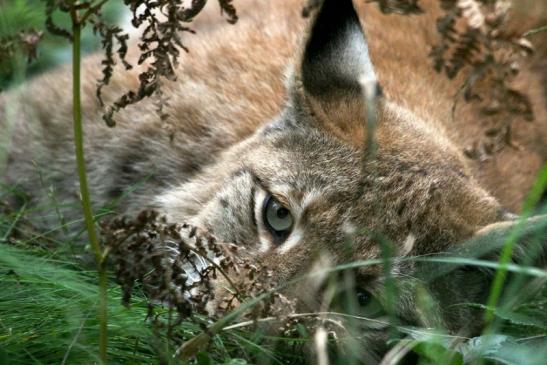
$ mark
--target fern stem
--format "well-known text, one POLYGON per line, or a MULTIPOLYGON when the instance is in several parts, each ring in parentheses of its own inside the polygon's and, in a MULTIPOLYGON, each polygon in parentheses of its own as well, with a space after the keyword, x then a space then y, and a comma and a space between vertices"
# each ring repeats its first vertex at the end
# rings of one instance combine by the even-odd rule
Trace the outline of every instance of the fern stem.
POLYGON ((87 179, 83 141, 82 113, 81 108, 81 76, 80 72, 81 64, 81 31, 82 25, 77 17, 77 13, 75 11, 72 16, 73 30, 73 42, 72 46, 73 56, 72 64, 73 78, 73 121, 75 149, 76 159, 80 190, 80 197, 88 236, 95 258, 99 280, 99 306, 98 310, 99 330, 99 351, 101 363, 104 365, 107 363, 107 278, 101 247, 95 227, 91 205, 87 179))

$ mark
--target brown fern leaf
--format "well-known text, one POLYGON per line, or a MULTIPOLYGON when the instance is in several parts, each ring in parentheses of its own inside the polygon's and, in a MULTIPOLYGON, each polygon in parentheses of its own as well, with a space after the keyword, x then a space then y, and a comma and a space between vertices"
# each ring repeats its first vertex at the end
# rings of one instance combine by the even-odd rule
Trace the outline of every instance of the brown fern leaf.
POLYGON ((530 120, 534 119, 529 99, 526 95, 513 89, 511 83, 519 73, 521 61, 533 52, 533 45, 521 35, 508 31, 507 26, 510 2, 506 0, 441 0, 441 6, 446 15, 438 19, 437 26, 441 41, 433 46, 430 54, 435 70, 445 73, 451 79, 462 73, 466 75, 461 95, 467 100, 475 104, 483 118, 483 122, 494 126, 481 142, 476 143, 481 153, 468 153, 477 157, 483 153, 489 154, 499 150, 505 145, 513 145, 510 138, 513 121, 520 118, 530 120))

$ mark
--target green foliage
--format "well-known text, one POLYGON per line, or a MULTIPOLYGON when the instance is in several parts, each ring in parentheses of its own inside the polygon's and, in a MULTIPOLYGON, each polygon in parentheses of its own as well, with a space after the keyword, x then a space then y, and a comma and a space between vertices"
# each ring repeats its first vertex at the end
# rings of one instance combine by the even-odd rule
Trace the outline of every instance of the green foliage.
MULTIPOLYGON (((73 263, 27 249, 21 249, 5 244, 0 244, 0 309, 1 327, 0 341, 4 344, 0 350, 0 359, 8 359, 11 364, 50 363, 91 363, 97 361, 98 323, 96 317, 97 296, 96 273, 83 270, 73 263)), ((108 304, 111 315, 109 326, 111 346, 108 354, 119 363, 127 362, 140 363, 149 361, 153 352, 154 334, 144 321, 147 311, 145 299, 134 301, 131 308, 125 308, 120 304, 121 292, 112 282, 108 292, 108 304)))
MULTIPOLYGON (((66 40, 48 33, 45 29, 45 2, 41 0, 0 0, 0 44, 4 43, 9 39, 13 39, 16 43, 16 47, 13 53, 0 58, 0 90, 4 89, 14 82, 21 81, 22 75, 26 74, 30 76, 36 75, 56 65, 69 62, 71 56, 70 45, 66 40), (29 60, 26 52, 25 45, 20 43, 20 34, 31 30, 44 33, 37 47, 37 55, 29 60)), ((119 23, 126 12, 121 0, 109 0, 105 5, 102 12, 105 20, 113 24, 119 23)), ((99 49, 102 41, 93 34, 92 30, 89 26, 82 32, 82 52, 87 53, 99 49)), ((71 25, 70 19, 66 14, 56 11, 53 16, 55 22, 69 29, 71 25)))
POLYGON ((518 339, 504 335, 492 335, 478 337, 471 339, 461 346, 460 350, 466 359, 468 363, 477 362, 481 360, 489 360, 499 364, 512 365, 526 364, 531 365, 540 365, 544 364, 547 357, 547 348, 544 338, 541 342, 536 338, 529 339, 525 338, 518 339))
MULTIPOLYGON (((39 238, 32 240, 14 240, 0 244, 0 362, 9 364, 92 363, 97 361, 98 321, 96 317, 97 293, 96 273, 87 269, 85 265, 65 252, 41 248, 39 238)), ((481 363, 541 365, 547 356, 545 333, 547 326, 547 314, 544 309, 547 296, 544 271, 529 271, 523 266, 514 266, 509 271, 535 276, 530 283, 535 285, 523 287, 529 295, 521 301, 510 304, 511 297, 502 297, 494 313, 495 331, 479 337, 467 339, 446 335, 444 329, 398 327, 400 335, 392 340, 391 346, 403 346, 416 356, 421 364, 476 364, 481 363)), ((122 291, 110 278, 108 290, 109 330, 108 356, 112 363, 179 363, 173 352, 180 344, 203 331, 196 325, 200 320, 181 323, 170 339, 164 331, 145 320, 148 313, 148 300, 138 288, 134 292, 131 308, 121 306, 122 291)), ((247 326, 217 331, 211 342, 198 353, 195 361, 199 364, 256 364, 309 363, 313 361, 307 348, 313 345, 313 337, 303 325, 297 325, 293 337, 279 338, 267 336, 251 324, 247 326)), ((334 352, 330 364, 358 363, 362 352, 359 331, 363 319, 356 316, 344 315, 354 332, 332 344, 334 352)), ((22 212, 1 216, 0 237, 10 229, 20 230, 13 222, 22 212)), ((482 264, 480 260, 463 261, 455 257, 446 259, 443 265, 482 264)), ((336 267, 332 271, 373 264, 375 262, 362 262, 336 267)), ((527 227, 527 233, 544 231, 544 221, 538 227, 527 227)), ((155 313, 168 319, 168 311, 160 311, 155 313)), ((509 287, 516 278, 510 276, 509 287)), ((232 320, 226 318, 223 327, 232 320)), ((468 303, 481 309, 486 307, 468 303)))
MULTIPOLYGON (((78 239, 63 231, 62 224, 48 232, 34 232, 24 217, 41 211, 27 209, 25 204, 18 210, 0 212, 0 364, 46 364, 55 363, 82 364, 96 362, 99 326, 96 318, 98 285, 95 272, 68 248, 78 239)), ((168 335, 165 329, 147 321, 149 300, 138 287, 133 292, 130 309, 121 305, 123 293, 111 277, 108 286, 109 335, 108 357, 112 363, 161 363, 182 364, 173 353, 179 346, 192 338, 199 339, 208 334, 215 335, 203 341, 195 361, 199 364, 306 364, 315 362, 309 350, 314 347, 314 333, 303 322, 296 325, 291 333, 285 333, 285 337, 274 337, 266 335, 262 326, 255 327, 252 322, 232 326, 234 316, 223 318, 217 326, 202 318, 193 318, 178 324, 175 332, 168 335), (209 326, 214 332, 203 332, 203 325, 209 326)), ((470 339, 449 335, 445 329, 436 325, 418 328, 395 325, 398 334, 391 338, 389 346, 406 348, 406 357, 413 356, 422 364, 543 364, 546 357, 547 301, 547 271, 522 265, 507 266, 508 274, 504 292, 493 312, 494 316, 489 333, 470 339)), ((349 333, 330 341, 332 365, 359 364, 363 359, 362 333, 368 319, 355 315, 330 313, 333 321, 345 320, 349 333)), ((489 244, 502 248, 508 237, 545 237, 547 222, 545 218, 520 227, 517 234, 510 229, 477 238, 471 243, 484 250, 489 244)), ((455 252, 446 257, 422 257, 411 259, 419 262, 440 265, 448 271, 462 265, 498 269, 502 267, 499 263, 458 256, 455 252)), ((339 265, 328 270, 333 274, 380 263, 381 259, 339 265)), ((418 303, 427 317, 434 311, 434 300, 424 290, 418 303)), ((169 310, 157 305, 154 313, 165 323, 169 318, 169 310)), ((41 207, 43 214, 55 214, 55 206, 41 207)), ((9 188, 0 193, 0 201, 17 190, 9 188)), ((486 312, 487 307, 476 303, 463 304, 486 312)), ((261 302, 259 298, 246 304, 247 308, 261 302)), ((264 319, 266 324, 278 325, 276 321, 264 319)), ((537 213, 544 213, 546 208, 537 208, 537 213)), ((302 314, 302 319, 313 317, 302 314)))
POLYGON ((37 28, 41 27, 44 19, 44 10, 43 5, 40 1, 22 0, 0 0, 0 6, 1 10, 0 15, 0 37, 3 38, 19 32, 29 28, 37 28))
MULTIPOLYGON (((29 233, 22 232, 21 223, 28 212, 25 203, 17 212, 0 212, 0 364, 79 364, 98 363, 99 321, 97 317, 98 293, 97 273, 70 251, 74 238, 40 233, 21 239, 11 239, 29 233), (64 251, 52 250, 48 240, 54 240, 56 246, 64 251)), ((168 333, 159 324, 170 320, 171 312, 158 302, 154 313, 149 310, 149 299, 137 288, 133 291, 131 305, 128 309, 121 304, 123 295, 121 289, 110 276, 107 293, 109 341, 107 351, 111 363, 149 364, 158 363, 179 364, 175 351, 183 342, 187 348, 197 343, 194 360, 198 365, 221 364, 239 365, 256 364, 311 363, 309 347, 313 347, 314 335, 301 322, 295 325, 291 336, 280 338, 268 336, 254 323, 240 327, 230 326, 239 314, 260 303, 261 297, 245 303, 233 313, 212 324, 208 319, 196 318, 179 324, 175 333, 168 333), (153 323, 146 320, 151 313, 161 319, 153 323)), ((461 265, 500 269, 504 276, 492 290, 494 294, 489 306, 473 303, 464 304, 490 314, 490 325, 482 336, 469 339, 448 335, 445 328, 412 328, 390 323, 398 331, 390 338, 390 345, 413 354, 419 364, 480 364, 485 363, 542 365, 547 357, 547 313, 544 308, 547 304, 546 271, 524 265, 511 265, 463 257, 427 258, 414 260, 442 264, 448 270, 461 265)), ((28 54, 19 44, 8 57, 0 58, 0 89, 21 78, 27 72, 32 75, 70 59, 70 45, 65 39, 45 33, 38 47, 39 57, 27 63, 28 54)), ((45 13, 44 2, 39 0, 0 0, 0 40, 15 39, 28 30, 44 31, 45 13)), ((348 329, 348 336, 328 340, 332 348, 331 364, 356 364, 363 361, 362 323, 369 319, 350 314, 330 313, 336 319, 344 319, 348 329)), ((513 243, 524 233, 545 239, 545 220, 518 232, 507 231, 503 236, 485 236, 476 245, 513 243)), ((111 0, 103 10, 108 21, 114 23, 120 19, 124 7, 120 1, 111 0)), ((88 26, 82 36, 82 49, 87 52, 96 49, 100 43, 88 26)), ((417 286, 416 291, 423 291, 417 306, 423 306, 425 315, 434 311, 436 304, 423 288, 417 286)), ((380 263, 376 262, 356 262, 332 268, 332 273, 380 263)), ((70 30, 71 22, 67 15, 56 11, 53 15, 55 23, 70 30)), ((527 213, 535 206, 544 187, 537 188, 527 213)), ((396 298, 395 287, 387 286, 387 297, 396 298)), ((507 249, 504 259, 507 263, 513 251, 507 249)), ((56 206, 46 207, 48 214, 55 211, 56 206)), ((56 231, 65 231, 67 225, 61 221, 61 227, 56 231)), ((261 318, 268 323, 271 319, 261 318)))

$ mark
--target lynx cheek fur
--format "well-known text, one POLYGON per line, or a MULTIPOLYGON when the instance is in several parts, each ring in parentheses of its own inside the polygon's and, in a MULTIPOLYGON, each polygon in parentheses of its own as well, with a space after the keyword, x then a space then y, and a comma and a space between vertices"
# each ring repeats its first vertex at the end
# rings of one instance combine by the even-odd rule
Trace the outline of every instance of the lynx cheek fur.
MULTIPOLYGON (((133 214, 145 208, 156 208, 174 222, 187 222, 210 231, 221 240, 244 246, 249 254, 275 269, 276 280, 285 282, 307 272, 321 252, 331 264, 379 258, 381 249, 375 237, 364 232, 380 232, 396 245, 397 256, 431 254, 448 250, 482 229, 508 218, 504 207, 516 211, 547 155, 544 142, 547 135, 545 102, 540 77, 529 71, 523 73, 538 121, 524 127, 517 139, 523 150, 506 150, 483 166, 462 156, 465 143, 483 132, 471 109, 465 108, 453 124, 449 114, 458 85, 434 73, 427 58, 427 46, 434 35, 435 1, 423 1, 427 14, 413 20, 383 16, 372 6, 354 6, 350 0, 325 0, 308 21, 300 16, 303 1, 285 0, 286 6, 273 6, 278 2, 240 3, 240 22, 234 28, 205 21, 196 38, 187 45, 192 51, 180 68, 180 81, 164 85, 170 100, 167 111, 175 131, 164 130, 149 100, 120 113, 116 129, 105 128, 93 88, 98 77, 97 58, 90 57, 85 70, 84 97, 89 175, 94 201, 99 206, 135 188, 118 206, 122 213, 133 214), (363 162, 367 134, 362 79, 377 80, 384 91, 377 106, 374 157, 363 162)), ((38 201, 47 199, 37 171, 55 190, 61 201, 75 201, 76 191, 70 122, 69 74, 64 69, 39 77, 24 92, 3 96, 1 113, 16 116, 11 152, 7 170, 8 179, 23 186, 38 201)), ((440 306, 479 299, 488 285, 465 284, 465 278, 454 277, 451 285, 445 285, 440 306)), ((371 267, 357 271, 357 286, 381 295, 381 268, 371 267)), ((444 326, 455 332, 475 321, 465 309, 455 309, 443 314, 444 326)), ((114 77, 107 99, 137 84, 133 74, 114 77)), ((412 297, 402 294, 397 305, 402 318, 414 320, 412 297)), ((302 307, 314 307, 319 300, 314 292, 301 287, 292 290, 302 299, 302 307)), ((415 267, 401 264, 393 268, 394 276, 411 276, 415 267)))

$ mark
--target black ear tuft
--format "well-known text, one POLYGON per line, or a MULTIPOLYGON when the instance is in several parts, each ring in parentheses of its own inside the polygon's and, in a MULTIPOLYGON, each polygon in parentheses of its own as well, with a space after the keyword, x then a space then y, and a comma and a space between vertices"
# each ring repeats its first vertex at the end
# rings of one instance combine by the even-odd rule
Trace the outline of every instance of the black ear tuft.
POLYGON ((373 67, 369 55, 367 44, 358 16, 351 0, 324 0, 319 10, 311 29, 302 60, 301 71, 303 85, 306 91, 312 95, 320 97, 335 93, 357 93, 361 90, 359 80, 364 77, 369 78, 375 78, 373 67))

